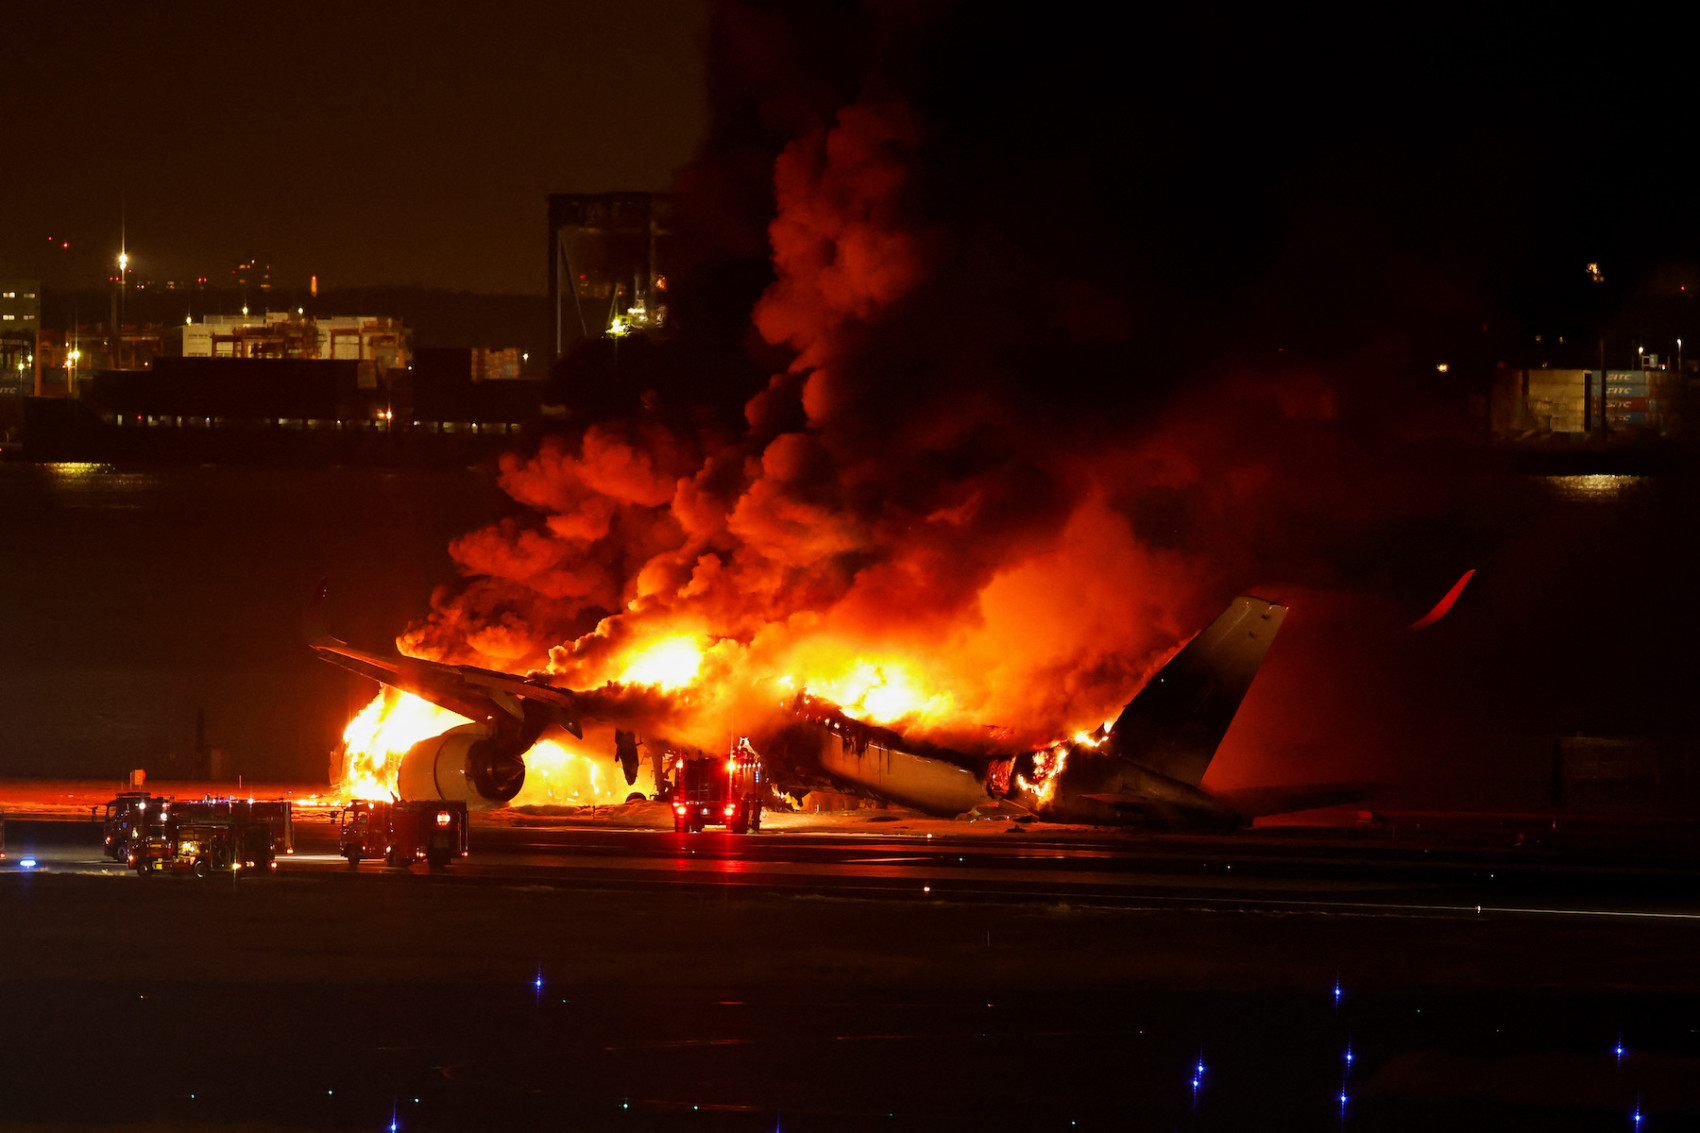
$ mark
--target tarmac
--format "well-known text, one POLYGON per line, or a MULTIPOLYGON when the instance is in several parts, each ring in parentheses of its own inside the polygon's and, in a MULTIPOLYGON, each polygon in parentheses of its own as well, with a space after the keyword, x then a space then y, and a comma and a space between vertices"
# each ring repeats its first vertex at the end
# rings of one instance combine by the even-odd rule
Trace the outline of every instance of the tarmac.
POLYGON ((948 833, 852 814, 836 829, 691 836, 590 824, 593 815, 509 815, 473 829, 473 856, 444 873, 344 867, 310 802, 297 820, 299 850, 271 876, 139 878, 102 859, 82 794, 62 799, 60 818, 8 819, 9 856, 0 871, 0 992, 8 1036, 0 1060, 0 1129, 618 1129, 707 1130, 1319 1128, 1348 1124, 1363 1128, 1623 1128, 1638 1103, 1650 1129, 1700 1124, 1700 904, 1688 867, 1513 844, 1425 846, 1381 833, 1256 832, 1239 838, 1190 839, 959 823, 948 833), (17 865, 26 840, 38 866, 17 865))

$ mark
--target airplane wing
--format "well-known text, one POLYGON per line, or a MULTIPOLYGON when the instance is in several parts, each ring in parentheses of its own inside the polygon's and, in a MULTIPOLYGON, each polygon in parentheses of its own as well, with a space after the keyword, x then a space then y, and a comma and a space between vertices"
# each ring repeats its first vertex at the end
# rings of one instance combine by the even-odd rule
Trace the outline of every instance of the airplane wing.
POLYGON ((529 678, 471 666, 455 666, 396 654, 384 655, 358 649, 330 634, 324 625, 323 608, 327 587, 322 583, 307 613, 305 633, 309 646, 321 659, 346 670, 412 694, 478 722, 497 723, 507 716, 535 735, 552 723, 582 739, 581 710, 576 693, 550 685, 538 678, 529 678))

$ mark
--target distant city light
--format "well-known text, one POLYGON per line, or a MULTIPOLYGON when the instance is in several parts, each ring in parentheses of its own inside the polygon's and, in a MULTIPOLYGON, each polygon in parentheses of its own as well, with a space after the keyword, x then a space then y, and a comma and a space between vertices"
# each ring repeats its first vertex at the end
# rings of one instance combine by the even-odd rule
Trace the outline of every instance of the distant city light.
POLYGON ((1438 372, 1445 373, 1449 371, 1449 363, 1442 362, 1437 364, 1436 368, 1438 372))

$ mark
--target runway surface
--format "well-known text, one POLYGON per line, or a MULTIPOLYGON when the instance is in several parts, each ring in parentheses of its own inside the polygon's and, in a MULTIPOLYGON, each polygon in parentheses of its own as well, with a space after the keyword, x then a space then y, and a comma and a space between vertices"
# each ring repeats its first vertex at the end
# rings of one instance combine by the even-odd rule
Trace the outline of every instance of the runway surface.
POLYGON ((1548 846, 1389 837, 1385 831, 1279 831, 1218 838, 1089 833, 1007 824, 962 829, 784 830, 739 837, 485 819, 472 828, 471 856, 439 874, 341 861, 327 814, 305 811, 295 823, 297 851, 263 878, 136 877, 102 856, 92 823, 9 820, 0 890, 0 999, 14 1024, 0 1074, 5 1121, 99 1129, 451 1129, 526 1128, 834 1133, 854 1130, 1376 1128, 1619 1128, 1638 1099, 1654 1130, 1700 1121, 1700 969, 1694 963, 1696 871, 1645 846, 1606 853, 1548 846), (101 1090, 73 1087, 98 1064, 101 1090))
MULTIPOLYGON (((1043 826, 1005 826, 954 836, 926 833, 708 832, 692 834, 582 826, 480 825, 472 829, 470 853, 431 883, 527 882, 568 888, 663 889, 674 887, 740 887, 901 900, 1063 902, 1083 905, 1421 916, 1448 915, 1700 920, 1700 865, 1680 858, 1498 846, 1395 843, 1332 831, 1204 837, 1049 834, 1043 826)), ((123 868, 100 855, 98 828, 91 823, 11 822, 9 868, 30 857, 41 870, 122 875, 123 868)), ((321 814, 295 821, 296 853, 280 859, 279 872, 302 875, 348 872, 347 863, 336 854, 336 827, 321 814)), ((367 860, 357 870, 362 878, 427 880, 423 865, 404 872, 367 860)))

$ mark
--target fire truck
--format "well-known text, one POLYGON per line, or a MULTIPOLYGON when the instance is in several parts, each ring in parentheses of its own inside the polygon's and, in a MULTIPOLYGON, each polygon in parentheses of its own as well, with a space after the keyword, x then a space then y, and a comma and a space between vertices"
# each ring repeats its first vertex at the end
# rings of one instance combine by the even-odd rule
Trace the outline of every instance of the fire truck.
POLYGON ((454 858, 468 856, 466 803, 457 801, 373 802, 357 801, 342 810, 340 817, 339 853, 348 860, 350 870, 357 869, 360 859, 381 857, 390 868, 406 868, 423 859, 433 871, 445 868, 454 858))
POLYGON ((760 757, 745 739, 740 739, 727 759, 688 756, 677 761, 670 795, 676 833, 699 832, 709 825, 723 825, 735 835, 760 830, 762 811, 763 781, 760 757))
POLYGON ((182 820, 164 815, 136 828, 129 839, 127 863, 140 877, 152 872, 190 872, 201 878, 243 870, 268 872, 276 868, 272 829, 266 824, 237 818, 182 820))
POLYGON ((164 799, 153 800, 147 792, 123 792, 105 805, 103 824, 103 853, 114 861, 127 861, 132 836, 151 802, 165 803, 164 799))
POLYGON ((155 797, 143 792, 125 792, 106 804, 103 828, 103 852, 114 860, 128 860, 131 844, 138 833, 161 821, 186 822, 243 823, 263 826, 271 832, 273 855, 294 853, 292 807, 290 801, 260 801, 208 795, 200 799, 178 800, 172 797, 155 797))

